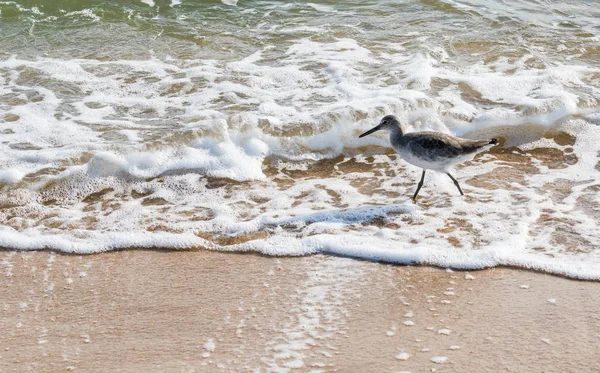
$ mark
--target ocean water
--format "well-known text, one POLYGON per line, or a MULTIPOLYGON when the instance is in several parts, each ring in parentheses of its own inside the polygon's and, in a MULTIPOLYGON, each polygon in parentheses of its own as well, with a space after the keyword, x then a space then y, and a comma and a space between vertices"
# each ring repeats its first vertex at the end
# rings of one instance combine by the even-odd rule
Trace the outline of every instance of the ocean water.
POLYGON ((487 1, 461 0, 305 2, 265 1, 68 1, 0 1, 0 247, 12 250, 51 249, 66 252, 91 253, 119 249, 151 248, 253 251, 269 255, 303 255, 323 253, 396 263, 472 269, 503 265, 530 268, 581 279, 600 279, 600 9, 594 1, 487 1), (470 138, 499 137, 501 144, 453 171, 467 195, 461 198, 448 176, 429 172, 417 204, 410 200, 422 171, 405 163, 392 151, 384 132, 358 139, 358 135, 373 126, 386 114, 396 114, 411 131, 436 130, 470 138))

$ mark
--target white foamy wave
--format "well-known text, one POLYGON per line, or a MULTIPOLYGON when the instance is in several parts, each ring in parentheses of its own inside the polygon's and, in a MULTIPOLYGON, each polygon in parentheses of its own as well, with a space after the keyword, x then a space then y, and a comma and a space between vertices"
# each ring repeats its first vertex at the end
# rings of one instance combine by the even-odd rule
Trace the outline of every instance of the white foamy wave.
POLYGON ((320 12, 335 12, 337 11, 334 7, 326 5, 320 4, 311 3, 307 3, 307 5, 311 7, 320 12))
POLYGON ((262 162, 268 151, 267 145, 255 138, 250 138, 237 147, 233 142, 217 142, 210 138, 196 140, 188 147, 148 153, 132 153, 122 156, 111 153, 98 153, 88 163, 87 172, 92 177, 103 177, 114 176, 118 177, 131 176, 141 179, 176 173, 197 173, 208 176, 226 178, 242 181, 263 179, 265 177, 261 170, 262 162))
POLYGON ((275 46, 268 45, 229 60, 156 58, 140 61, 114 61, 11 58, 0 62, 2 136, 0 184, 8 192, 0 195, 1 247, 29 250, 46 249, 85 253, 125 248, 200 248, 258 252, 271 255, 301 255, 324 253, 406 264, 417 263, 468 269, 510 264, 578 278, 600 279, 597 187, 599 183, 597 114, 600 98, 597 67, 548 63, 531 54, 463 67, 448 51, 423 39, 417 52, 407 44, 372 45, 350 38, 303 38, 275 46), (413 130, 435 130, 476 138, 502 137, 512 153, 487 153, 458 172, 469 197, 458 198, 454 185, 445 175, 427 174, 426 203, 415 205, 409 200, 420 171, 388 156, 378 147, 389 147, 388 139, 381 132, 359 140, 357 135, 376 124, 383 114, 395 113, 413 130), (555 139, 548 134, 565 133, 566 139, 555 139))
POLYGON ((13 6, 20 11, 26 13, 30 13, 36 15, 43 15, 43 14, 36 5, 29 8, 18 3, 13 1, 2 1, 1 3, 0 1, 0 5, 9 5, 13 6))
POLYGON ((412 265, 416 264, 431 265, 466 270, 482 269, 501 265, 514 266, 543 271, 579 279, 600 280, 598 269, 599 260, 592 262, 568 255, 563 255, 560 259, 543 257, 533 253, 519 252, 522 247, 508 246, 506 242, 500 242, 482 250, 472 251, 415 245, 407 247, 399 242, 390 240, 383 237, 346 234, 319 234, 304 238, 282 236, 224 247, 220 247, 193 234, 179 233, 169 233, 129 232, 125 234, 114 232, 104 232, 74 231, 67 234, 45 234, 41 236, 36 232, 18 232, 2 227, 0 247, 24 250, 53 249, 71 253, 91 253, 128 248, 158 248, 191 249, 203 248, 232 251, 251 251, 269 255, 299 256, 320 253, 339 255, 375 261, 412 265))
MULTIPOLYGON (((96 22, 100 21, 100 17, 94 13, 92 9, 83 9, 83 10, 68 12, 63 15, 66 17, 81 16, 92 20, 96 22)), ((42 20, 44 21, 52 21, 56 20, 56 16, 51 16, 44 19, 42 20)))
POLYGON ((0 182, 3 182, 9 184, 14 184, 20 181, 23 177, 23 173, 18 170, 14 169, 9 169, 1 172, 0 173, 0 182))
MULTIPOLYGON (((560 66, 531 70, 524 65, 527 57, 514 62, 502 61, 460 72, 447 68, 436 67, 440 62, 430 56, 375 54, 348 38, 331 43, 319 43, 303 40, 289 47, 284 58, 275 66, 262 65, 269 48, 241 60, 223 65, 217 61, 169 62, 151 60, 140 63, 128 61, 102 62, 87 60, 60 61, 48 59, 29 61, 10 59, 0 64, 7 69, 26 68, 41 76, 47 76, 61 84, 71 85, 80 98, 67 104, 51 90, 40 86, 8 84, 14 90, 27 90, 43 98, 11 109, 11 113, 21 117, 19 125, 35 123, 36 145, 42 147, 49 142, 66 144, 65 139, 83 139, 102 146, 97 134, 89 130, 102 125, 107 131, 126 133, 124 140, 135 145, 147 142, 148 138, 164 137, 164 126, 154 126, 153 122, 162 122, 169 126, 171 132, 192 133, 200 130, 220 133, 207 134, 227 143, 228 132, 244 132, 269 146, 267 153, 291 159, 317 159, 341 155, 344 148, 370 144, 385 145, 377 135, 358 141, 355 134, 374 125, 383 113, 396 113, 416 130, 429 129, 465 135, 485 127, 530 124, 549 126, 570 115, 583 114, 598 104, 600 94, 592 79, 600 69, 578 66, 560 66), (372 78, 364 75, 364 67, 395 65, 402 76, 392 72, 384 85, 382 77, 372 78), (464 99, 464 85, 498 106, 485 111, 464 99), (432 79, 441 79, 455 83, 425 96, 424 91, 430 89, 432 79), (586 98, 571 92, 572 87, 589 91, 586 98), (325 64, 324 69, 306 69, 316 63, 325 64), (235 108, 250 109, 242 114, 231 110, 235 108), (60 120, 49 118, 50 114, 63 116, 60 120), (307 98, 316 96, 324 98, 316 102, 307 98), (230 77, 230 80, 215 81, 219 77, 230 77), (66 130, 72 132, 72 136, 64 136, 66 130), (44 126, 38 126, 40 121, 49 122, 44 126), (71 108, 67 115, 60 114, 71 108)), ((115 133, 108 147, 114 147, 115 133)))

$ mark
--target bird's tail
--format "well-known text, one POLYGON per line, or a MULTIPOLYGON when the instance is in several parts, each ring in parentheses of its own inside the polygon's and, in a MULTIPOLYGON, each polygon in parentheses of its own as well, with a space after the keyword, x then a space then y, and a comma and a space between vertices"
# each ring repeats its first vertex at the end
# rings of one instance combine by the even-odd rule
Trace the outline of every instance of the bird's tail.
POLYGON ((498 144, 497 138, 493 138, 490 140, 475 140, 465 141, 463 145, 463 149, 466 154, 473 153, 477 153, 485 150, 490 148, 494 145, 498 144))

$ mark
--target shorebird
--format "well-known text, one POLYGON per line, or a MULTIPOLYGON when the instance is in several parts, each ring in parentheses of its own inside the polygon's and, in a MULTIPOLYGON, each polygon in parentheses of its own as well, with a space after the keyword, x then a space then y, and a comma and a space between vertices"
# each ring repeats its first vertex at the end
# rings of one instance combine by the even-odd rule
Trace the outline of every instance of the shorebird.
POLYGON ((445 173, 451 178, 461 195, 464 195, 459 183, 449 172, 455 165, 471 159, 478 153, 498 144, 497 139, 493 138, 488 140, 475 140, 460 138, 448 134, 437 132, 419 132, 407 133, 402 123, 393 115, 386 115, 377 126, 358 136, 361 138, 379 130, 385 130, 389 131, 391 145, 400 156, 408 163, 423 169, 420 181, 412 199, 415 201, 424 181, 426 170, 432 170, 445 173))

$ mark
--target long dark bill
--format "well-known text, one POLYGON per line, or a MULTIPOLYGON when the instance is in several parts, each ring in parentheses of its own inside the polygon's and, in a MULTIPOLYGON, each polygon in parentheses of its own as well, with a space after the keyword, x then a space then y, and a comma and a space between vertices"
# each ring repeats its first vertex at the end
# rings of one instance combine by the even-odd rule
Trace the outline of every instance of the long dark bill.
POLYGON ((359 136, 359 138, 361 138, 368 135, 381 129, 380 126, 380 125, 377 126, 367 131, 359 136))

